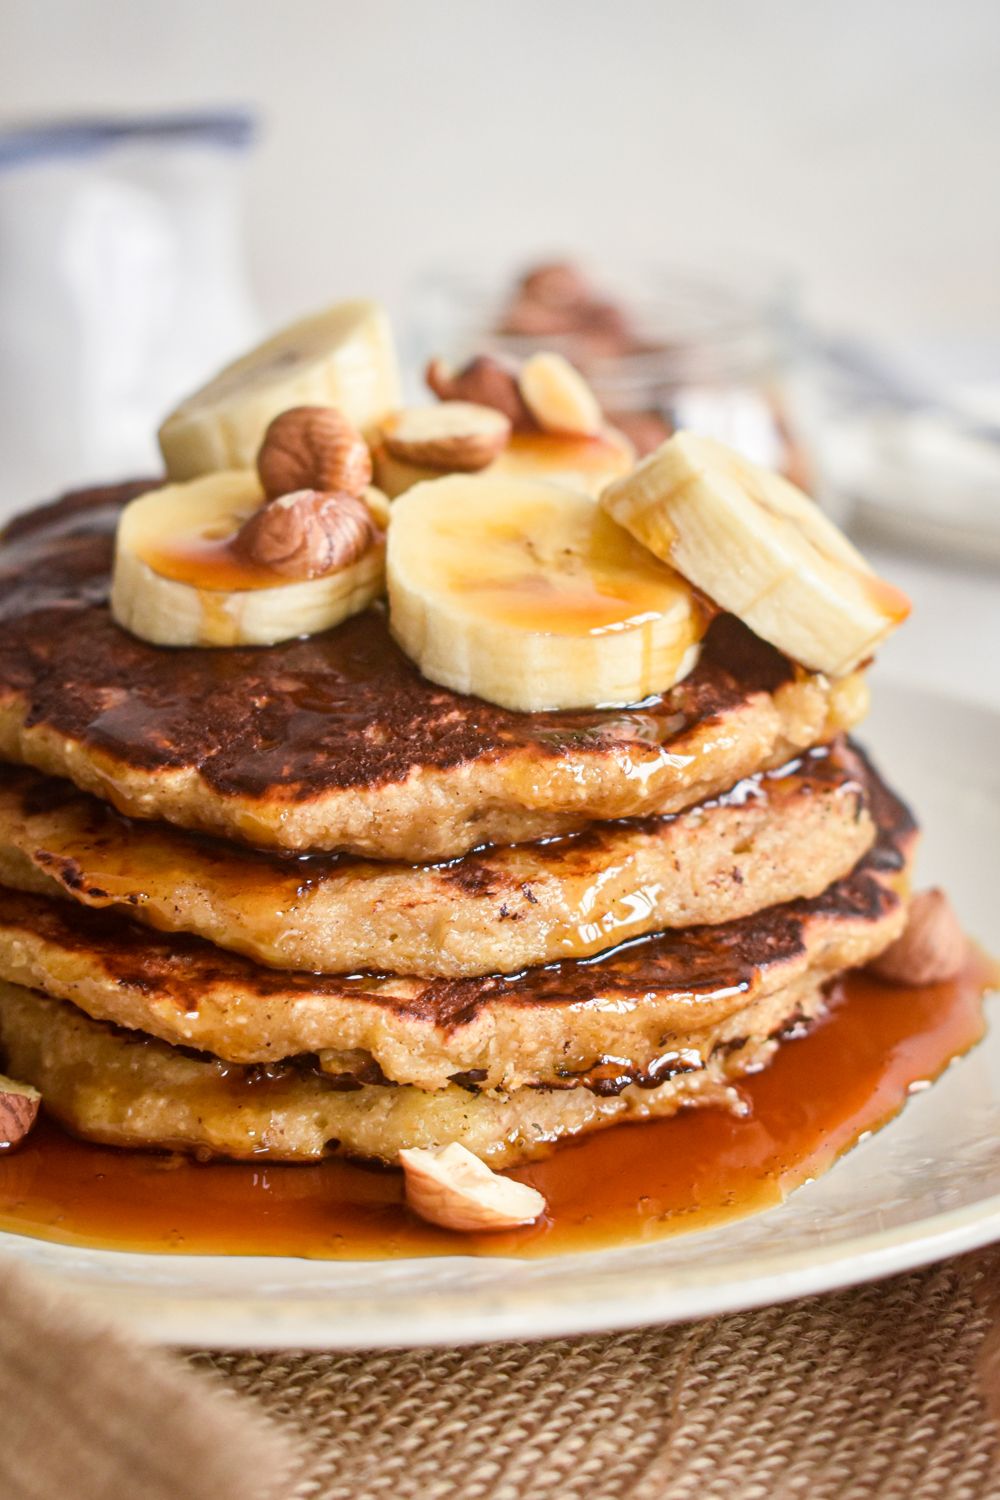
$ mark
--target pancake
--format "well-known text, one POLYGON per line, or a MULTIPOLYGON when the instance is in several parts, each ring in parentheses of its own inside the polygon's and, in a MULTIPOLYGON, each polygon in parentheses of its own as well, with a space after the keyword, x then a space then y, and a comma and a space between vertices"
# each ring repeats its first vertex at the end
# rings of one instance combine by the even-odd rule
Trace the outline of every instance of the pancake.
POLYGON ((0 756, 70 779, 134 817, 155 818, 269 847, 422 861, 456 857, 483 843, 513 843, 578 830, 592 821, 677 812, 848 728, 862 716, 868 699, 862 675, 833 684, 794 665, 727 615, 712 623, 695 671, 672 691, 632 708, 519 715, 428 683, 391 641, 383 609, 376 605, 328 633, 267 648, 210 650, 155 648, 117 628, 106 605, 116 517, 121 504, 145 485, 79 492, 12 523, 0 548, 0 756))
POLYGON ((867 791, 878 831, 877 842, 852 873, 813 899, 790 902, 730 923, 659 933, 590 960, 568 961, 507 976, 455 979, 376 976, 319 976, 272 971, 186 934, 165 939, 120 913, 88 910, 66 901, 0 889, 0 978, 71 1001, 92 1016, 240 1062, 266 1062, 305 1052, 320 1053, 333 1071, 375 1066, 393 1081, 434 1090, 457 1078, 488 1089, 552 1083, 589 1071, 609 1056, 633 1071, 646 1073, 685 1046, 685 1038, 722 1025, 752 1002, 784 992, 790 1010, 799 993, 844 969, 868 962, 901 932, 906 915, 900 890, 915 843, 915 827, 905 808, 870 771, 867 791))
POLYGON ((584 1086, 559 1089, 522 1088, 510 1094, 474 1093, 453 1084, 436 1092, 374 1084, 345 1088, 342 1081, 326 1077, 306 1058, 272 1068, 235 1067, 203 1054, 188 1054, 147 1037, 94 1022, 72 1006, 16 986, 0 983, 0 1044, 6 1067, 41 1090, 46 1110, 77 1135, 110 1145, 188 1151, 203 1156, 311 1161, 334 1153, 393 1162, 404 1147, 443 1145, 456 1140, 495 1167, 510 1166, 548 1153, 559 1139, 625 1121, 668 1115, 691 1103, 740 1105, 731 1081, 768 1062, 782 1032, 796 1032, 823 1007, 823 991, 816 987, 780 1020, 774 1002, 762 1002, 753 1021, 754 1030, 702 1058, 689 1057, 665 1080, 599 1092, 584 1086))
POLYGON ((67 896, 89 907, 123 909, 157 930, 190 932, 271 967, 336 973, 370 968, 412 975, 457 977, 502 972, 595 953, 612 944, 660 929, 734 920, 794 898, 815 896, 854 867, 875 838, 864 785, 867 772, 854 751, 840 742, 808 752, 781 769, 746 779, 721 797, 669 818, 605 825, 553 842, 486 850, 440 866, 377 864, 343 856, 298 858, 261 852, 119 815, 106 803, 31 770, 0 765, 0 882, 30 892, 67 896))

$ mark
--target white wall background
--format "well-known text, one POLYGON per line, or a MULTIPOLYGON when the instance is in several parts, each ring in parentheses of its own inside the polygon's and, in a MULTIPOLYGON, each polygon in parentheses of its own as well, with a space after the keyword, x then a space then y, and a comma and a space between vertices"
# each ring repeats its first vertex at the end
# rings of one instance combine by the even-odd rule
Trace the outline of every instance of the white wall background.
POLYGON ((825 321, 889 335, 1000 335, 1000 2, 994 0, 483 0, 0 0, 0 113, 5 118, 239 101, 260 105, 266 130, 249 178, 247 215, 253 272, 264 315, 273 320, 348 290, 369 291, 398 306, 414 270, 445 257, 516 259, 542 248, 581 247, 596 258, 622 252, 695 259, 706 252, 761 253, 800 271, 810 311, 825 321))

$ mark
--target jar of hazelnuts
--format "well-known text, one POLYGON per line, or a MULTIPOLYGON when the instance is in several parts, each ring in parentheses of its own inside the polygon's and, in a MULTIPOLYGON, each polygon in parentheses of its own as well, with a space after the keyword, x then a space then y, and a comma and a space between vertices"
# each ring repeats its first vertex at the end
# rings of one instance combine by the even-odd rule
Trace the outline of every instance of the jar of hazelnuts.
POLYGON ((426 274, 415 289, 411 346, 421 362, 437 353, 457 364, 471 354, 489 352, 517 363, 542 348, 562 352, 585 374, 611 423, 629 436, 640 455, 653 449, 679 427, 712 435, 810 489, 815 475, 806 440, 799 358, 800 334, 790 284, 778 275, 748 270, 677 270, 647 266, 628 272, 563 258, 540 261, 511 276, 449 270, 426 274))

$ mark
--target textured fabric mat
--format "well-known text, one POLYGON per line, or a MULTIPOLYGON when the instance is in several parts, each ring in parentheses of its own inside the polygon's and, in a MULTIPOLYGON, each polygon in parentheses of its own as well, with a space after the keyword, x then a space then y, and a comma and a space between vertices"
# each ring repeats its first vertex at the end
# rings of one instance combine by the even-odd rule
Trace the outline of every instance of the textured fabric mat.
POLYGON ((480 1346, 463 1350, 360 1353, 192 1354, 189 1362, 257 1401, 297 1443, 300 1455, 293 1491, 298 1500, 454 1500, 619 1500, 762 1500, 802 1496, 812 1500, 972 1500, 1000 1495, 996 1456, 1000 1424, 1000 1248, 861 1289, 685 1327, 541 1343, 480 1346))

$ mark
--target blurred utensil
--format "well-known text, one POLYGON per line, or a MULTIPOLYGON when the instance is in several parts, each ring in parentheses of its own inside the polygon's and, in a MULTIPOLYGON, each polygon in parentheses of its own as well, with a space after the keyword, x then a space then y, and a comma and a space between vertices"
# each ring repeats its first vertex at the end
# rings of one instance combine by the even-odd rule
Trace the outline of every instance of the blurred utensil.
MULTIPOLYGON (((814 347, 828 399, 826 419, 819 429, 821 465, 825 490, 834 509, 850 506, 851 519, 874 539, 881 539, 901 549, 936 556, 952 554, 986 566, 1000 562, 1000 380, 962 381, 946 350, 933 360, 915 350, 910 361, 893 360, 857 339, 816 340, 814 347), (918 373, 922 362, 949 372, 948 383, 935 384, 918 373)), ((983 368, 1000 368, 999 352, 983 368)))
POLYGON ((930 388, 886 358, 870 345, 848 338, 831 338, 819 342, 818 352, 834 373, 846 380, 858 405, 890 407, 904 413, 922 413, 946 421, 965 436, 983 442, 1000 443, 1000 421, 980 420, 943 392, 930 388))

